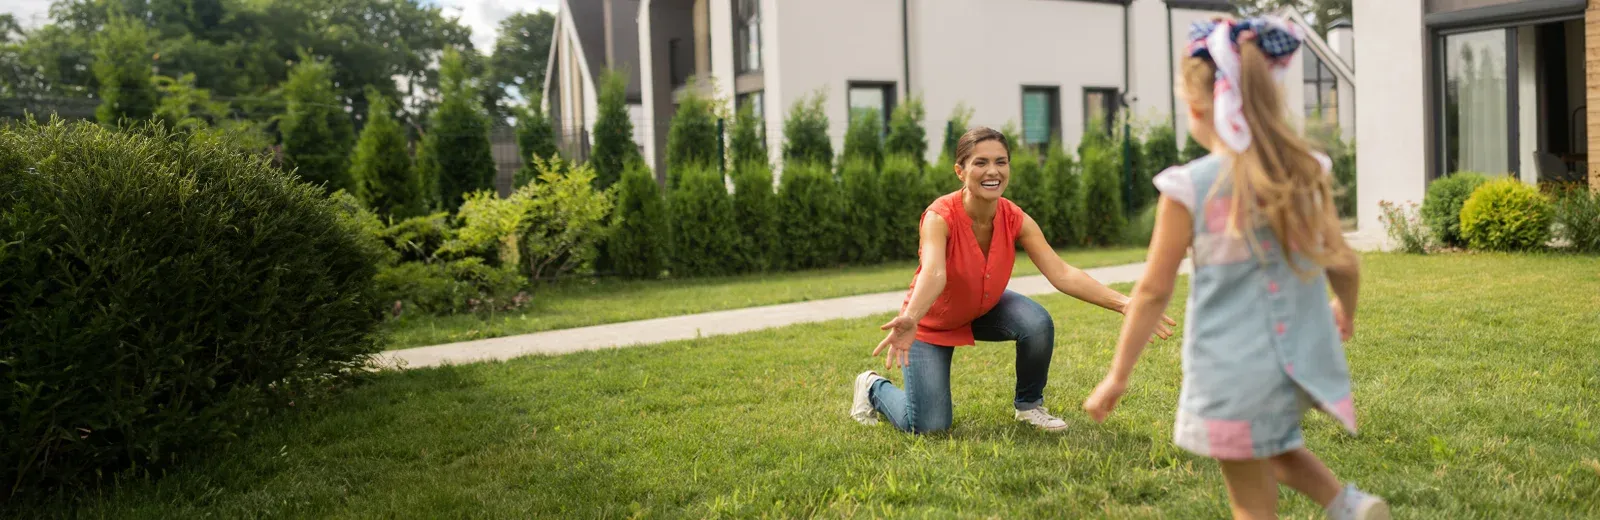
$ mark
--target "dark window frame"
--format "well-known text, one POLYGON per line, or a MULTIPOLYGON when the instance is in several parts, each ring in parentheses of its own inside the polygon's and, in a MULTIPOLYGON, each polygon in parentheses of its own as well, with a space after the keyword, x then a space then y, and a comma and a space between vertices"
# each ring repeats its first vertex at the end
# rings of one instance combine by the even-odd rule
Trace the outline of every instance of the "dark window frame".
POLYGON ((846 95, 846 118, 847 125, 851 122, 853 106, 851 95, 856 89, 876 89, 882 91, 883 99, 883 109, 880 115, 882 132, 883 137, 887 135, 889 128, 889 123, 892 113, 897 106, 897 83, 893 81, 851 80, 847 82, 846 95))
POLYGON ((1052 141, 1063 140, 1063 133, 1061 113, 1062 109, 1059 85, 1021 85, 1020 116, 1022 126, 1020 140, 1024 142, 1017 144, 1030 144, 1035 146, 1043 153, 1052 141), (1049 135, 1044 141, 1036 143, 1027 143, 1026 99, 1029 93, 1045 93, 1048 99, 1049 135))
POLYGON ((1514 177, 1520 176, 1521 165, 1520 148, 1520 119, 1517 38, 1517 27, 1492 25, 1429 31, 1430 81, 1430 99, 1426 100, 1429 111, 1428 145, 1432 156, 1426 178, 1428 182, 1455 173, 1449 169, 1450 162, 1445 107, 1448 102, 1447 40, 1449 36, 1498 30, 1504 33, 1506 41, 1506 52, 1507 140, 1508 174, 1514 177))
POLYGON ((1095 87, 1085 86, 1082 94, 1083 114, 1083 129, 1086 133, 1091 130, 1090 109, 1091 104, 1090 100, 1091 94, 1102 94, 1104 99, 1102 108, 1106 111, 1106 118, 1103 124, 1106 135, 1110 136, 1115 135, 1115 124, 1120 112, 1121 105, 1120 100, 1121 90, 1115 87, 1095 87))

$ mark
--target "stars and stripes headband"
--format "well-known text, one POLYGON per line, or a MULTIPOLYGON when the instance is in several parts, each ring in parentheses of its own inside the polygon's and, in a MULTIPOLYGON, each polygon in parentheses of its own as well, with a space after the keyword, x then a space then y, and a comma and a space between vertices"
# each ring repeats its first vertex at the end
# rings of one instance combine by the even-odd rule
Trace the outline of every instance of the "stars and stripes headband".
POLYGON ((1271 61, 1271 67, 1276 79, 1280 80, 1302 42, 1303 34, 1300 28, 1277 17, 1262 17, 1242 20, 1217 19, 1195 23, 1191 26, 1188 56, 1208 59, 1215 64, 1217 71, 1214 87, 1214 125, 1219 136, 1225 145, 1237 152, 1245 152, 1251 143, 1251 134, 1243 112, 1243 101, 1238 88, 1242 71, 1238 37, 1247 30, 1255 34, 1255 43, 1271 61))

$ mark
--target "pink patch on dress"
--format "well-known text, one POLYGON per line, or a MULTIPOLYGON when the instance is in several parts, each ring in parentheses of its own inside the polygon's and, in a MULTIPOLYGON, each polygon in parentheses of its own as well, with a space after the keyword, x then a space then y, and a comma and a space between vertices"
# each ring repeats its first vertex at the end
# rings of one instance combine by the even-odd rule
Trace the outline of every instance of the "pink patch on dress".
POLYGON ((1279 292, 1279 285, 1274 281, 1270 281, 1268 288, 1271 293, 1275 294, 1279 292))
POLYGON ((1286 326, 1283 322, 1279 322, 1276 327, 1276 331, 1278 335, 1283 336, 1286 332, 1286 326))
POLYGON ((1207 201, 1205 215, 1207 232, 1215 234, 1223 233, 1227 228, 1228 222, 1231 216, 1232 204, 1230 197, 1218 197, 1207 201))
POLYGON ((1249 421, 1210 419, 1205 421, 1209 444, 1210 456, 1220 459, 1249 459, 1254 457, 1251 429, 1249 421))
POLYGON ((1292 376, 1294 373, 1294 367, 1293 363, 1286 363, 1285 370, 1287 374, 1292 376))
POLYGON ((1342 423, 1345 428, 1352 433, 1357 430, 1356 423, 1355 410, 1353 404, 1353 399, 1350 395, 1344 398, 1335 402, 1330 406, 1325 406, 1324 409, 1342 423))

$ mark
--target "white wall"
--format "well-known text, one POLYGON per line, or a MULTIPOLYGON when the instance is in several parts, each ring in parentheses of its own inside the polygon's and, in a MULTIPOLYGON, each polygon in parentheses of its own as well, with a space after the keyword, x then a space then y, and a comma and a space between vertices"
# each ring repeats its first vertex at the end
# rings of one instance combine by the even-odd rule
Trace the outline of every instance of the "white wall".
POLYGON ((817 89, 827 89, 826 111, 830 124, 829 132, 836 155, 841 153, 848 120, 847 90, 849 81, 894 82, 897 90, 896 100, 904 100, 902 46, 899 2, 887 0, 805 0, 782 2, 781 16, 768 17, 777 21, 779 37, 764 39, 763 44, 765 52, 778 48, 781 55, 766 55, 763 59, 768 73, 765 78, 769 99, 779 102, 777 109, 768 111, 768 121, 780 124, 796 101, 810 97, 817 89), (782 77, 771 74, 774 57, 782 77))
MULTIPOLYGON (((1131 7, 1132 21, 1130 25, 1132 65, 1131 76, 1131 92, 1135 98, 1129 108, 1137 121, 1147 124, 1166 123, 1169 119, 1174 80, 1170 66, 1176 61, 1169 46, 1169 34, 1167 30, 1167 8, 1164 0, 1135 0, 1131 7)), ((1179 22, 1174 12, 1174 26, 1179 22)))
MULTIPOLYGON (((1350 142, 1356 140, 1356 94, 1354 85, 1340 77, 1338 87, 1339 124, 1343 138, 1350 142)), ((1354 44, 1354 31, 1350 28, 1341 28, 1330 31, 1328 42, 1334 51, 1353 67, 1353 59, 1355 55, 1354 44)))
POLYGON ((1083 87, 1123 88, 1123 7, 1092 2, 1017 0, 918 0, 913 15, 916 40, 913 45, 921 50, 913 65, 914 86, 925 93, 930 160, 936 159, 944 136, 944 122, 960 102, 974 109, 972 124, 1001 128, 1011 121, 1020 126, 1022 85, 1059 87, 1063 142, 1073 148, 1083 134, 1083 87))
POLYGON ((1370 237, 1382 237, 1383 229, 1378 219, 1380 201, 1405 202, 1422 200, 1427 177, 1426 101, 1427 70, 1426 41, 1421 2, 1386 0, 1354 0, 1354 26, 1361 29, 1362 36, 1356 40, 1357 83, 1359 111, 1367 116, 1357 118, 1357 132, 1361 137, 1357 144, 1359 232, 1370 237))

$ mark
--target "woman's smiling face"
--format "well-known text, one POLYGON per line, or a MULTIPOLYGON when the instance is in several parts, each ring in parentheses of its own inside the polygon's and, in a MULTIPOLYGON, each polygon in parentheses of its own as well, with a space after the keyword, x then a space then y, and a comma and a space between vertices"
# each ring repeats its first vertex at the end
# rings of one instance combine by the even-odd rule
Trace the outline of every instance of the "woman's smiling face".
POLYGON ((998 200, 1009 183, 1010 171, 1009 154, 1004 144, 997 140, 988 140, 977 143, 974 147, 972 154, 965 163, 957 165, 957 173, 967 191, 985 200, 998 200))

